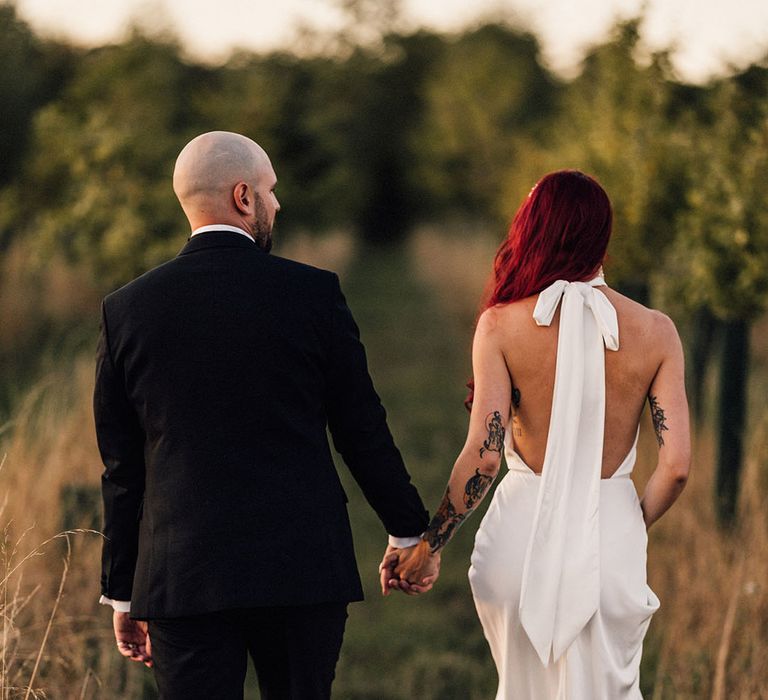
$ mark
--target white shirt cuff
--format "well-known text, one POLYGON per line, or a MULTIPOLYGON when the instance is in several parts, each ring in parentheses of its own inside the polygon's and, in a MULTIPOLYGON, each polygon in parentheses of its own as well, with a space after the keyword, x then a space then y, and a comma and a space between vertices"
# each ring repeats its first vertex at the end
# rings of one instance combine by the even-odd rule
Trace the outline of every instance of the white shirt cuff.
POLYGON ((125 601, 113 600, 102 595, 99 600, 99 603, 105 605, 111 605, 116 612, 126 613, 130 613, 130 601, 125 601))
POLYGON ((389 534, 388 541, 389 545, 396 548, 406 548, 411 547, 417 544, 422 540, 421 536, 401 537, 397 537, 389 534))

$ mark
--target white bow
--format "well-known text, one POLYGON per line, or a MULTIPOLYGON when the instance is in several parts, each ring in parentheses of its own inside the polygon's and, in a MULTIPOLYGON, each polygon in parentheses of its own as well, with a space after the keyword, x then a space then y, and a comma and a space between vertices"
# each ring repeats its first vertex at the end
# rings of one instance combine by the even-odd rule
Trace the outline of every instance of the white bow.
POLYGON ((584 298, 586 306, 591 309, 603 337, 605 348, 616 352, 619 348, 619 331, 616 311, 607 298, 597 287, 606 285, 603 277, 598 277, 586 282, 570 282, 559 280, 553 283, 540 293, 533 313, 533 317, 538 326, 549 326, 563 294, 571 290, 580 292, 584 298))

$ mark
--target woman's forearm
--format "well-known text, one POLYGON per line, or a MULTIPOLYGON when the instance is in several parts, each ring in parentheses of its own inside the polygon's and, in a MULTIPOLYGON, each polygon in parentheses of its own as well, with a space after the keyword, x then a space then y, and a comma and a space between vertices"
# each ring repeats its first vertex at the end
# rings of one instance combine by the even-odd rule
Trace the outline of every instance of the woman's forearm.
POLYGON ((683 468, 677 469, 659 465, 652 475, 647 484, 640 502, 646 527, 647 529, 664 514, 678 498, 683 490, 687 481, 688 470, 683 468))
POLYGON ((478 467, 461 485, 466 472, 457 464, 442 500, 424 535, 424 539, 428 542, 433 553, 441 550, 453 536, 458 528, 482 500, 495 479, 495 474, 482 473, 478 467))
POLYGON ((453 536, 458 528, 484 498, 499 471, 505 432, 500 412, 495 411, 487 415, 485 422, 488 435, 477 444, 465 446, 455 464, 442 500, 424 535, 433 553, 442 549, 453 536))

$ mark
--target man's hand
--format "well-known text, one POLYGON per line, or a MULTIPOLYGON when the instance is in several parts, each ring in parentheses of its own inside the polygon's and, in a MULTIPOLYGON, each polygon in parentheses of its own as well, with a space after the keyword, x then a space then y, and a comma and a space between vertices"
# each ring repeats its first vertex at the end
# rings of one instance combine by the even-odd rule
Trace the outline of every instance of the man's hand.
POLYGON ((118 651, 125 657, 135 661, 144 663, 147 667, 152 668, 151 644, 147 629, 147 622, 132 620, 129 613, 114 611, 113 616, 113 624, 118 651))
POLYGON ((380 581, 382 593, 385 597, 389 595, 391 591, 390 582, 395 579, 395 569, 399 561, 400 554, 414 548, 402 549, 388 545, 385 551, 382 561, 379 566, 380 581))

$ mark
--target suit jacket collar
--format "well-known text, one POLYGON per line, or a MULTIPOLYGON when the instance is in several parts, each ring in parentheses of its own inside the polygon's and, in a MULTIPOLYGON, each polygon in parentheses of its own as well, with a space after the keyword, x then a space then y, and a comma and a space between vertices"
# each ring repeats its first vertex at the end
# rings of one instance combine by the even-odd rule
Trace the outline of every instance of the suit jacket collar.
POLYGON ((193 236, 186 244, 178 255, 183 255, 201 250, 213 248, 244 248, 264 252, 254 241, 250 241, 240 233, 228 231, 210 231, 193 236))

